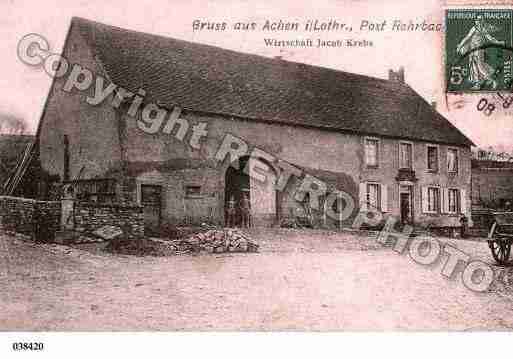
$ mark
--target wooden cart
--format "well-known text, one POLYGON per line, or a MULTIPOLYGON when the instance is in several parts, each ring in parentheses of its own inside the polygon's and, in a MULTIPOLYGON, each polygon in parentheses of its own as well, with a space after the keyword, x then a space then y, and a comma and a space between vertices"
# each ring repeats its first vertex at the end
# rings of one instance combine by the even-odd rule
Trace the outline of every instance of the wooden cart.
POLYGON ((489 247, 492 253, 492 255, 498 264, 504 265, 509 261, 511 250, 511 246, 513 242, 513 212, 495 212, 491 214, 490 222, 491 224, 487 239, 489 247))

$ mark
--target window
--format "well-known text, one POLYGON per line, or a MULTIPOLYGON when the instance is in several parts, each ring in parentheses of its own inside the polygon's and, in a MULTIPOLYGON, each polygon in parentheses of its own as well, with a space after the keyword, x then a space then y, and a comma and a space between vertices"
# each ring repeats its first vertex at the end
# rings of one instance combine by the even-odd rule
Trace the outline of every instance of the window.
POLYGON ((201 196, 201 186, 195 185, 190 185, 185 187, 185 196, 188 198, 201 196))
POLYGON ((447 164, 448 172, 457 173, 458 171, 458 153, 457 149, 448 149, 447 158, 447 164))
POLYGON ((427 146, 427 167, 428 171, 434 172, 438 172, 439 161, 438 156, 438 147, 436 146, 427 146))
POLYGON ((412 167, 412 145, 411 143, 401 142, 400 144, 400 148, 399 152, 400 156, 400 168, 404 168, 411 169, 412 167))
POLYGON ((373 182, 361 182, 359 185, 359 204, 360 210, 365 211, 371 211, 388 212, 388 192, 387 185, 371 181, 373 182))
POLYGON ((370 210, 377 210, 381 211, 381 201, 380 184, 368 183, 367 186, 367 196, 366 200, 367 204, 367 208, 370 210))
POLYGON ((459 190, 457 189, 448 189, 448 212, 451 213, 458 213, 460 208, 459 200, 460 198, 459 190))
POLYGON ((440 208, 440 191, 438 187, 428 187, 427 194, 427 208, 428 212, 438 213, 440 208))
POLYGON ((365 161, 367 166, 372 167, 377 167, 378 165, 378 154, 379 140, 375 139, 371 139, 367 138, 366 140, 365 138, 365 161))

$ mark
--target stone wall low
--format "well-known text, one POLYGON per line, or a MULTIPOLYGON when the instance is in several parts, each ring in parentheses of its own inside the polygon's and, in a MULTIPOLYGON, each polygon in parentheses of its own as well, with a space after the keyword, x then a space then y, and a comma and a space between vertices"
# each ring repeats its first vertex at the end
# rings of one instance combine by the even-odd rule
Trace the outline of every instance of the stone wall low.
POLYGON ((2 227, 4 230, 13 231, 25 234, 32 235, 34 234, 34 214, 36 206, 36 200, 22 198, 2 196, 0 199, 0 215, 2 227))
POLYGON ((54 238, 56 232, 60 230, 61 224, 61 201, 36 201, 36 211, 34 212, 35 218, 35 223, 38 227, 36 229, 36 233, 39 238, 36 238, 43 241, 52 241, 54 238))
POLYGON ((87 202, 75 202, 74 207, 74 230, 80 232, 87 234, 91 233, 104 226, 116 226, 122 229, 128 238, 136 239, 144 237, 144 221, 143 208, 140 206, 113 204, 102 204, 87 202))
POLYGON ((29 235, 38 240, 45 241, 52 241, 55 232, 59 230, 60 226, 61 210, 61 205, 60 201, 40 201, 32 199, 6 196, 0 196, 0 223, 3 230, 12 231, 29 235))

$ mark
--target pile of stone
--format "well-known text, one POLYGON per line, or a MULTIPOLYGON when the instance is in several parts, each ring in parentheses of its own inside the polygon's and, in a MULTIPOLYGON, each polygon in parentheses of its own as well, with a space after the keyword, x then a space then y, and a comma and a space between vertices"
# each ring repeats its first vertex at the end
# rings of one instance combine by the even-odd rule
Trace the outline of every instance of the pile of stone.
POLYGON ((144 238, 136 240, 126 238, 119 236, 110 240, 107 245, 106 250, 114 253, 143 256, 147 255, 154 256, 163 256, 200 253, 253 252, 258 252, 258 246, 248 235, 237 229, 209 229, 209 230, 196 233, 180 239, 144 238))
POLYGON ((258 252, 258 245, 246 234, 239 230, 229 228, 227 229, 213 229, 192 235, 185 239, 179 240, 181 244, 186 244, 190 246, 190 250, 194 252, 200 252, 204 251, 210 253, 237 252, 258 252))

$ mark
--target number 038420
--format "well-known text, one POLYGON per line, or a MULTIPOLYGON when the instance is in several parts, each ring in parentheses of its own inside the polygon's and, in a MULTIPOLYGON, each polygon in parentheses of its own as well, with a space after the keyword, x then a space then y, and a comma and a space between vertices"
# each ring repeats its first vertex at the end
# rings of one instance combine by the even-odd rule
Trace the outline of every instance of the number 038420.
POLYGON ((12 345, 12 349, 15 351, 42 351, 44 348, 44 344, 40 342, 14 342, 12 345))

